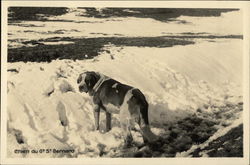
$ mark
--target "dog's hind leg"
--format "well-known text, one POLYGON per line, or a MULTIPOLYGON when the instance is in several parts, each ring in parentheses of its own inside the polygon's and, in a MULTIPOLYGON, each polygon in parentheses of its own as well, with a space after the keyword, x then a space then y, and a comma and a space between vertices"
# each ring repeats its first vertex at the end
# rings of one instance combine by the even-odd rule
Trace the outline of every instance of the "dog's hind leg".
POLYGON ((132 146, 133 138, 132 133, 131 135, 131 130, 129 122, 129 120, 128 120, 123 123, 121 123, 122 131, 123 129, 124 143, 124 148, 127 148, 132 146))
POLYGON ((157 141, 158 138, 157 137, 150 129, 149 125, 144 125, 146 126, 140 126, 142 135, 143 137, 144 143, 152 143, 156 141, 157 141))
POLYGON ((95 130, 99 130, 99 126, 100 114, 100 106, 99 105, 95 105, 94 109, 94 113, 95 125, 95 130))
POLYGON ((110 113, 106 111, 106 132, 110 131, 111 129, 111 113, 110 113))
POLYGON ((120 114, 120 124, 123 132, 124 144, 124 148, 127 148, 132 146, 133 137, 132 136, 131 132, 130 121, 131 117, 129 111, 125 110, 127 109, 122 108, 120 114))

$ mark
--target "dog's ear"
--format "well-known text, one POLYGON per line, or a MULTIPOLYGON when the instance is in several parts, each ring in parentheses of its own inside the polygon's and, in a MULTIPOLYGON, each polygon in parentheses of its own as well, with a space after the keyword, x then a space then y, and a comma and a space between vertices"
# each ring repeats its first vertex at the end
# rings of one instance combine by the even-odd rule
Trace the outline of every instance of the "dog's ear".
POLYGON ((93 76, 96 81, 97 81, 101 78, 100 77, 99 73, 92 71, 88 73, 92 76, 93 76))
POLYGON ((97 82, 98 80, 98 75, 94 72, 86 72, 85 82, 88 88, 88 89, 92 89, 97 82))

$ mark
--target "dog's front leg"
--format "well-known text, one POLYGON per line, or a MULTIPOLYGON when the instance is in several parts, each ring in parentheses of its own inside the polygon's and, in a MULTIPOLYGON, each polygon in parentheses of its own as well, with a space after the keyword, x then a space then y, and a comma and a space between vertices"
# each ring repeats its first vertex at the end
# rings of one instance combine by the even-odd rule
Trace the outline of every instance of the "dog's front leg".
POLYGON ((111 113, 110 113, 106 111, 106 132, 110 131, 111 129, 111 113))
POLYGON ((100 106, 99 105, 95 105, 94 109, 94 113, 95 125, 95 130, 99 130, 99 126, 100 112, 100 106))

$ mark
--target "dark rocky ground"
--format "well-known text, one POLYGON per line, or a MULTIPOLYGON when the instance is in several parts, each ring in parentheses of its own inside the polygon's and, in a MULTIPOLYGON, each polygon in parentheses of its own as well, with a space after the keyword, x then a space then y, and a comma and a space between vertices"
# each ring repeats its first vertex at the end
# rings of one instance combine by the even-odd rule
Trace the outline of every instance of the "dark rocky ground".
MULTIPOLYGON (((238 10, 238 9, 213 9, 181 8, 104 8, 100 11, 95 8, 87 7, 78 7, 78 9, 83 9, 86 11, 82 13, 82 16, 89 17, 101 18, 122 17, 129 17, 148 18, 152 18, 156 20, 163 21, 171 21, 171 19, 178 17, 182 15, 191 16, 198 16, 203 17, 220 16, 224 12, 228 12, 238 10)), ((61 15, 67 13, 68 8, 64 7, 9 7, 8 9, 9 13, 8 17, 10 22, 15 21, 26 21, 30 20, 49 21, 45 17, 41 17, 41 15, 48 16, 54 16, 61 15)), ((180 23, 186 23, 185 21, 180 23)))
POLYGON ((199 157, 202 155, 199 153, 203 152, 207 152, 205 153, 210 157, 243 157, 243 124, 242 124, 237 127, 234 128, 224 135, 210 142, 208 146, 202 149, 199 148, 195 150, 192 154, 193 157, 199 157))
MULTIPOLYGON (((235 120, 237 113, 241 113, 243 109, 243 103, 237 104, 228 104, 225 106, 215 107, 217 106, 212 106, 212 112, 208 115, 200 110, 198 109, 196 114, 185 118, 184 119, 165 127, 163 133, 159 134, 160 138, 156 143, 152 144, 142 145, 134 144, 133 147, 127 148, 125 149, 121 148, 117 150, 114 154, 108 156, 119 157, 175 157, 177 153, 187 151, 194 145, 198 145, 202 144, 208 140, 211 136, 225 128, 231 124, 225 124, 225 121, 231 121, 235 120)), ((210 142, 205 148, 201 149, 199 147, 190 154, 191 157, 200 157, 204 155, 200 154, 205 151, 208 157, 243 157, 243 124, 240 125, 232 129, 225 134, 210 142)), ((105 153, 102 155, 105 156, 105 153)))
MULTIPOLYGON (((45 39, 26 41, 21 42, 22 44, 27 45, 33 45, 31 46, 25 46, 18 48, 8 48, 8 62, 16 62, 20 61, 27 62, 49 62, 56 59, 69 59, 76 60, 91 59, 99 54, 104 51, 104 46, 110 44, 121 47, 124 46, 149 47, 155 47, 159 48, 170 47, 177 45, 186 45, 195 44, 195 41, 193 39, 199 38, 206 39, 225 38, 238 39, 243 37, 241 36, 230 35, 228 36, 214 36, 210 35, 206 36, 199 36, 186 35, 182 36, 172 36, 150 37, 108 37, 88 38, 74 39, 69 37, 57 38, 57 37, 45 39), (73 42, 68 44, 46 45, 45 46, 44 42, 58 42, 61 41, 68 41, 73 42)), ((15 42, 14 40, 9 42, 15 42)))
POLYGON ((20 61, 29 62, 27 61, 36 62, 49 62, 56 59, 70 59, 74 60, 79 59, 79 60, 86 59, 90 59, 100 54, 103 50, 104 45, 111 44, 118 46, 125 46, 148 47, 159 47, 157 48, 166 47, 171 47, 175 45, 184 45, 193 44, 195 42, 181 39, 174 39, 163 37, 100 37, 96 38, 84 38, 80 39, 62 38, 52 38, 44 40, 33 41, 27 41, 22 44, 30 44, 36 46, 34 47, 8 48, 8 62, 15 62, 20 61), (72 41, 72 44, 50 45, 45 45, 41 42, 57 42, 60 41, 72 41))

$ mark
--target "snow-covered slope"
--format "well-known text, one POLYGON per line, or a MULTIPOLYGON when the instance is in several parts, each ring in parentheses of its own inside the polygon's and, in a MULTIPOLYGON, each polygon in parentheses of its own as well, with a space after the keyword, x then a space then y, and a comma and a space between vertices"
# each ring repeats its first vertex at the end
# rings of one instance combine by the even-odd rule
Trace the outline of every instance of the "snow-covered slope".
MULTIPOLYGON (((82 61, 60 60, 56 60, 49 63, 26 63, 21 62, 8 64, 8 68, 18 70, 18 72, 8 72, 8 127, 10 132, 17 130, 21 131, 24 141, 23 147, 31 149, 40 148, 74 148, 76 155, 90 156, 99 153, 97 146, 99 143, 105 145, 107 150, 113 147, 119 146, 122 142, 118 119, 114 116, 114 127, 111 132, 104 134, 93 131, 93 109, 90 97, 86 94, 77 92, 76 80, 78 75, 82 72, 88 70, 99 71, 124 83, 129 84, 142 90, 145 94, 149 103, 149 116, 152 127, 161 127, 165 124, 176 122, 201 109, 205 111, 212 111, 210 107, 215 106, 221 107, 230 104, 237 104, 242 101, 241 85, 239 84, 241 76, 241 71, 240 67, 230 70, 232 65, 241 64, 241 58, 236 51, 228 51, 228 49, 223 49, 220 53, 221 57, 214 58, 218 51, 202 52, 204 48, 211 50, 215 50, 216 44, 208 42, 204 42, 196 45, 158 49, 152 48, 118 47, 107 46, 106 49, 111 53, 104 53, 94 59, 82 61), (67 123, 63 127, 61 122, 67 123), (231 56, 229 61, 226 55, 231 56), (207 63, 200 63, 203 61, 207 63)), ((227 41, 220 43, 221 47, 232 48, 239 44, 239 41, 227 41)), ((9 138, 8 146, 10 151, 12 151, 13 143, 18 143, 13 139, 9 138)), ((156 128, 156 133, 162 129, 156 128)), ((137 140, 141 141, 139 134, 137 140)))

